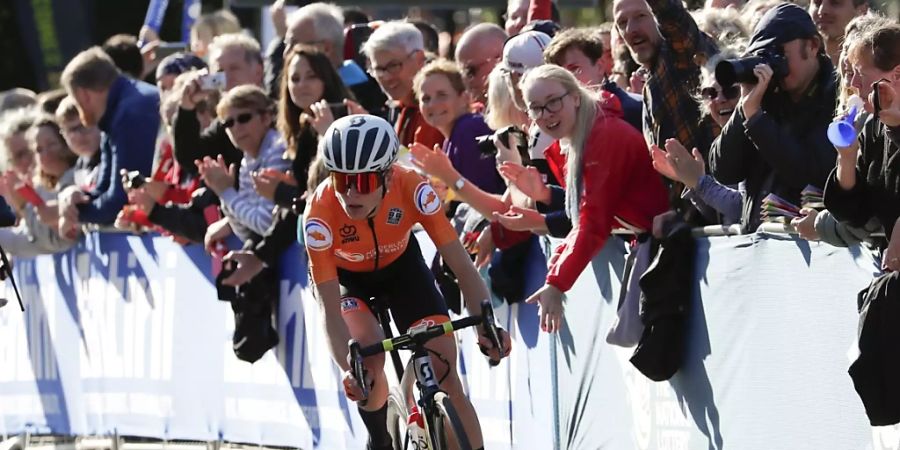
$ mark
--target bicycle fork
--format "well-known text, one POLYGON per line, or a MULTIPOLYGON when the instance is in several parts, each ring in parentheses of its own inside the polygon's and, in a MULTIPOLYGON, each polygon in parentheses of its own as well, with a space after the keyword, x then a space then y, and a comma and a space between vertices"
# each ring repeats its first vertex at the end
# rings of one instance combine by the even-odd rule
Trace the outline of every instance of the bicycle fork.
MULTIPOLYGON (((431 357, 424 348, 417 348, 413 356, 413 366, 417 387, 420 393, 418 402, 418 408, 424 419, 426 428, 422 437, 426 440, 426 444, 425 448, 430 449, 435 447, 432 441, 432 435, 435 425, 433 422, 436 415, 433 399, 434 395, 440 390, 439 384, 435 376, 432 366, 431 357)), ((415 448, 421 448, 424 446, 419 445, 415 448)))

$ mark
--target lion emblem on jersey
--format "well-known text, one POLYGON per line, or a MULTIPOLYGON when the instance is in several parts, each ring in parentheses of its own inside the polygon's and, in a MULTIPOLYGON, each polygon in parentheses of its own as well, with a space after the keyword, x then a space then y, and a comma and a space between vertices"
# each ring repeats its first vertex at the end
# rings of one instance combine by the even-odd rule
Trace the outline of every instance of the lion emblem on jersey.
POLYGON ((416 207, 422 214, 429 215, 434 214, 440 210, 442 205, 439 197, 431 185, 427 182, 422 182, 417 187, 415 191, 414 198, 416 207))

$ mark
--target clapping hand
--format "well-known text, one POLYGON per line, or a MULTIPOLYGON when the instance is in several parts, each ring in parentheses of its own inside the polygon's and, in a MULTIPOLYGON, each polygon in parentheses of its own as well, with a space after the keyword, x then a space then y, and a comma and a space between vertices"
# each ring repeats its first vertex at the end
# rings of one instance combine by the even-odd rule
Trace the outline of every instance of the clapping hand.
POLYGON ((222 155, 220 155, 215 159, 206 156, 202 161, 194 161, 205 184, 219 196, 230 187, 234 187, 235 179, 236 169, 234 164, 227 166, 222 155))
POLYGON ((705 174, 705 165, 702 155, 695 147, 690 154, 686 149, 677 139, 668 139, 665 144, 665 151, 655 144, 651 146, 652 165, 661 174, 674 181, 680 182, 690 188, 696 188, 700 180, 705 174))
POLYGON ((412 156, 411 163, 426 173, 439 179, 449 186, 454 184, 460 175, 453 166, 447 155, 436 145, 433 150, 418 142, 410 145, 409 148, 412 156))

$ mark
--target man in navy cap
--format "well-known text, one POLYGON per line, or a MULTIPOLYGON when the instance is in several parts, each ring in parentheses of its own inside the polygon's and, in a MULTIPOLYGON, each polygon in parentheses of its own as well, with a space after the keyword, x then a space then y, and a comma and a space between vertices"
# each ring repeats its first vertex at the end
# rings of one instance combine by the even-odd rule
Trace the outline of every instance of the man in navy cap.
POLYGON ((769 54, 782 55, 784 62, 776 63, 777 57, 768 59, 772 65, 763 63, 752 68, 758 83, 741 85, 742 95, 739 105, 711 148, 709 159, 712 174, 720 182, 732 185, 746 180, 747 195, 744 200, 742 223, 743 230, 753 232, 761 222, 760 215, 762 201, 770 192, 795 205, 799 205, 801 192, 808 185, 822 187, 835 164, 835 150, 826 137, 826 130, 833 117, 837 93, 837 82, 834 68, 825 51, 824 43, 808 13, 794 4, 782 3, 766 13, 756 27, 747 50, 747 55, 769 54))

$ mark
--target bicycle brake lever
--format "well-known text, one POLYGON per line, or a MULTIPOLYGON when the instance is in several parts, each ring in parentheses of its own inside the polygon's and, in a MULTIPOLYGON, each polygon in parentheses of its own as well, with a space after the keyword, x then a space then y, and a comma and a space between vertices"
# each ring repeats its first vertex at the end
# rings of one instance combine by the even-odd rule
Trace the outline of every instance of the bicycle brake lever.
POLYGON ((366 371, 360 351, 360 344, 354 340, 351 339, 349 343, 351 370, 361 389, 362 393, 362 398, 359 403, 364 406, 369 394, 369 390, 365 378, 366 371))
POLYGON ((489 357, 489 365, 492 367, 499 365, 504 351, 497 327, 492 306, 489 300, 482 301, 482 313, 483 327, 494 348, 498 349, 500 358, 496 360, 489 357))

